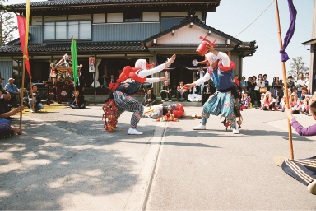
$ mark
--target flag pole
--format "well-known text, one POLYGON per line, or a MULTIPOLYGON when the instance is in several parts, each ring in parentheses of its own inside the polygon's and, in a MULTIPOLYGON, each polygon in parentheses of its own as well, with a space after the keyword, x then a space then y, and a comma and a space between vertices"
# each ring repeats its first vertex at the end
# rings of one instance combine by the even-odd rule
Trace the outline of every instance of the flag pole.
MULTIPOLYGON (((24 105, 23 104, 24 87, 25 73, 25 62, 26 58, 23 58, 23 63, 22 78, 22 83, 20 91, 20 106, 24 105)), ((22 133, 22 109, 20 112, 20 129, 22 133)), ((23 52, 23 55, 25 55, 25 52, 23 52)), ((26 43, 25 50, 27 46, 27 45, 26 43)))
MULTIPOLYGON (((285 88, 286 104, 286 108, 290 109, 289 102, 289 97, 288 90, 286 73, 286 69, 285 62, 281 62, 282 68, 283 79, 285 88)), ((276 10, 276 16, 278 31, 278 36, 280 45, 280 49, 282 49, 282 44, 281 31, 281 27, 279 13, 278 4, 278 0, 275 0, 276 10)), ((292 138, 292 133, 290 121, 287 117, 288 127, 288 132, 290 148, 290 159, 293 160, 294 158, 294 154, 292 138)))

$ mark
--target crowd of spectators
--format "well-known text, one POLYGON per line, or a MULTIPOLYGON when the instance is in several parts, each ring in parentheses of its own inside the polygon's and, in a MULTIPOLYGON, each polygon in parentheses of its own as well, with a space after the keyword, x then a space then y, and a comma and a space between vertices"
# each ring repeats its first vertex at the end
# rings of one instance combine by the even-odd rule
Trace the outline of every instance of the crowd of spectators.
MULTIPOLYGON (((267 78, 267 74, 260 74, 257 76, 249 77, 247 82, 243 76, 240 82, 236 76, 235 78, 235 82, 240 94, 239 98, 241 109, 254 108, 259 108, 263 110, 269 110, 274 111, 278 110, 283 111, 285 110, 285 96, 284 92, 285 88, 284 82, 277 77, 274 77, 271 86, 267 78)), ((289 104, 294 113, 300 113, 309 114, 309 105, 313 102, 316 97, 312 97, 309 88, 309 73, 300 73, 297 80, 295 82, 292 76, 289 76, 286 81, 288 89, 289 97, 289 104)))

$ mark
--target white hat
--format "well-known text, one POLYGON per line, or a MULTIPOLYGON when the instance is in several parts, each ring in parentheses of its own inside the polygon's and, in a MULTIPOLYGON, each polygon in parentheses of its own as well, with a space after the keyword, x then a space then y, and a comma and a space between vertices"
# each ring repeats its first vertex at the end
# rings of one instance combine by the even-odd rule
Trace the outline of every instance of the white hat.
POLYGON ((138 67, 143 69, 144 71, 146 68, 146 59, 138 59, 135 64, 135 67, 138 67))
POLYGON ((16 81, 15 80, 14 78, 9 78, 8 81, 12 80, 16 81))

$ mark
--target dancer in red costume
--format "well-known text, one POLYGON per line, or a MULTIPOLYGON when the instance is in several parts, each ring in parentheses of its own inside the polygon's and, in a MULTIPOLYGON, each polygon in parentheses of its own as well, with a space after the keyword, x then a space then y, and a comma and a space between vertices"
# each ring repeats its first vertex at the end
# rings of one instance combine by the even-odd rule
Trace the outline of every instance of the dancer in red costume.
POLYGON ((226 123, 225 122, 226 129, 229 125, 233 130, 234 135, 235 134, 239 133, 239 127, 242 118, 239 112, 238 105, 235 99, 237 95, 235 84, 233 81, 234 77, 234 73, 235 65, 230 59, 226 53, 215 50, 215 41, 212 42, 206 39, 206 37, 199 37, 203 40, 201 44, 198 48, 197 51, 200 55, 204 55, 210 65, 207 72, 205 76, 190 84, 186 84, 185 86, 190 89, 195 86, 197 86, 211 79, 212 79, 217 91, 213 94, 208 99, 203 106, 202 115, 202 122, 197 126, 192 129, 197 130, 205 130, 206 128, 207 119, 209 118, 210 114, 216 115, 220 115, 225 117, 226 123), (236 117, 239 117, 239 121, 236 120, 236 117), (208 54, 205 53, 209 50, 208 54))
POLYGON ((139 135, 143 133, 138 131, 137 130, 137 123, 139 122, 144 110, 142 104, 132 97, 141 87, 144 82, 152 83, 167 80, 167 75, 164 77, 159 77, 145 78, 148 76, 161 71, 170 66, 174 61, 176 57, 174 54, 167 62, 160 65, 156 67, 152 68, 153 64, 148 64, 145 59, 138 59, 135 64, 135 67, 128 66, 124 68, 119 78, 115 84, 110 84, 110 88, 113 93, 110 95, 110 99, 106 104, 113 100, 118 111, 116 118, 118 118, 120 114, 127 110, 128 111, 133 112, 131 120, 130 128, 128 130, 128 134, 133 135, 139 135))

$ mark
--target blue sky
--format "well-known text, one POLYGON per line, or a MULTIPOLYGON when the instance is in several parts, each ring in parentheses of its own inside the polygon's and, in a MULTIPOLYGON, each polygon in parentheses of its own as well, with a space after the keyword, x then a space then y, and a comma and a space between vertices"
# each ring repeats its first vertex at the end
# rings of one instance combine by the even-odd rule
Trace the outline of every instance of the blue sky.
MULTIPOLYGON (((250 24, 255 21, 252 25, 235 38, 237 38, 243 41, 251 41, 256 40, 258 48, 253 56, 244 58, 243 75, 247 77, 255 75, 256 76, 260 73, 267 73, 270 82, 274 76, 278 76, 282 78, 282 69, 279 50, 280 50, 279 38, 278 37, 276 19, 276 9, 274 0, 222 0, 220 5, 217 9, 216 13, 208 13, 207 24, 232 36, 238 35, 243 30, 250 24), (272 3, 265 13, 261 13, 272 3), (260 14, 262 15, 257 19, 260 14)), ((296 25, 296 30, 286 51, 291 59, 286 62, 286 69, 290 71, 290 64, 293 58, 302 56, 305 66, 309 67, 310 61, 309 46, 301 45, 312 38, 312 23, 314 0, 292 0, 297 10, 296 25)), ((278 3, 280 15, 282 42, 290 23, 288 4, 288 0, 278 0, 278 3)))
MULTIPOLYGON (((247 77, 261 73, 267 73, 270 82, 274 76, 278 76, 282 78, 282 71, 279 51, 280 47, 277 30, 276 17, 276 12, 274 0, 221 0, 221 3, 216 12, 208 13, 207 21, 207 25, 211 26, 229 35, 234 36, 238 35, 237 38, 243 41, 251 41, 256 40, 258 48, 253 56, 244 58, 243 75, 247 77), (266 9, 272 2, 272 4, 267 10, 266 9), (244 32, 243 30, 248 26, 249 26, 244 32)), ((302 45, 303 42, 312 39, 312 23, 314 0, 293 0, 295 6, 297 11, 296 26, 296 30, 291 42, 287 48, 287 52, 290 58, 286 63, 287 72, 290 68, 290 64, 293 58, 302 56, 305 66, 309 67, 310 61, 309 46, 302 45)), ((287 0, 278 0, 280 16, 282 41, 289 26, 290 20, 287 0)), ((9 0, 9 4, 20 3, 24 3, 26 0, 9 0)), ((38 2, 39 0, 30 2, 38 2)))

